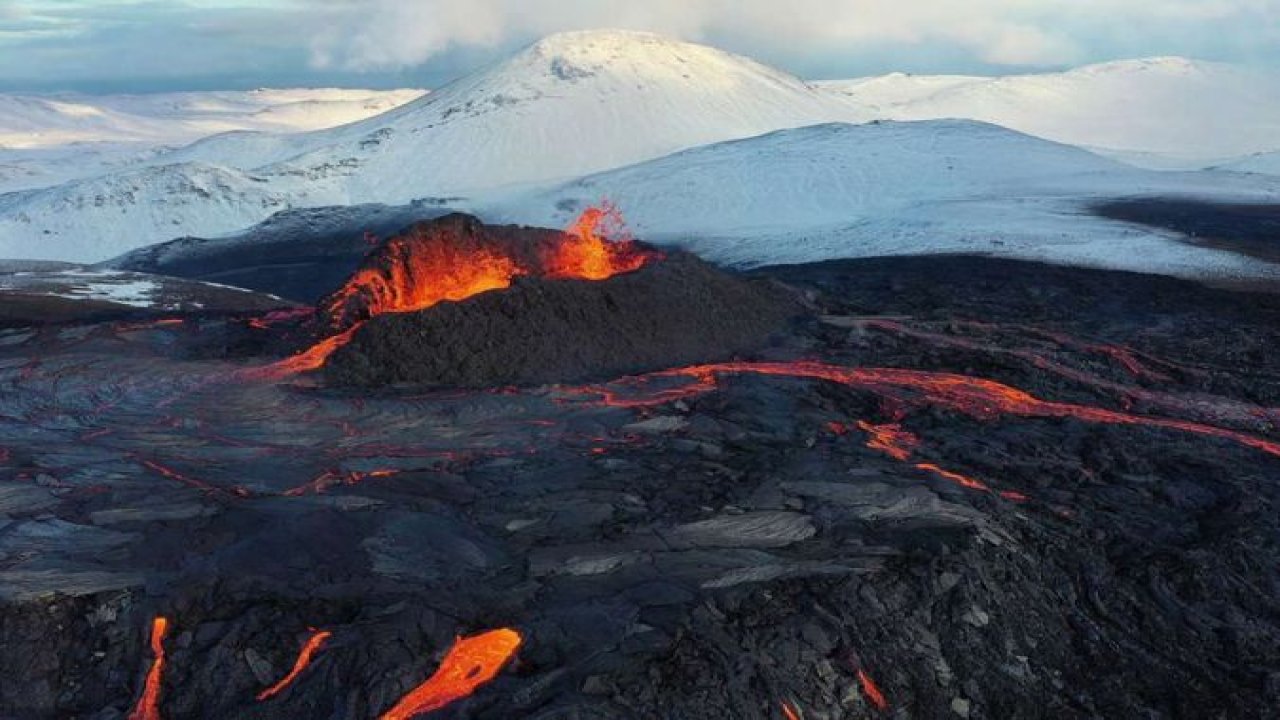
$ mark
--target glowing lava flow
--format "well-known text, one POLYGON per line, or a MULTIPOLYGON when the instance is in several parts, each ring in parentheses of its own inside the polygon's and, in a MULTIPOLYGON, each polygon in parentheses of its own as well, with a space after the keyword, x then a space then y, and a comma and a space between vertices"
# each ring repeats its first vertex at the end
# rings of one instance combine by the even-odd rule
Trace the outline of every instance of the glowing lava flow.
POLYGON ((333 634, 328 631, 315 631, 306 641, 297 658, 290 672, 278 682, 259 693, 255 698, 259 701, 263 701, 279 693, 293 683, 310 664, 315 655, 333 634))
POLYGON ((127 720, 161 720, 159 705, 162 675, 166 657, 163 641, 168 629, 168 620, 164 617, 156 617, 153 621, 150 639, 153 660, 146 676, 143 692, 127 720))
POLYGON ((621 407, 644 407, 690 397, 716 389, 718 375, 750 374, 830 381, 854 388, 866 390, 904 405, 945 407, 981 420, 992 420, 1004 415, 1053 418, 1073 418, 1092 423, 1137 426, 1180 431, 1228 440, 1280 458, 1280 441, 1264 439, 1247 433, 1196 422, 1161 417, 1138 415, 1089 406, 1042 400, 1023 391, 995 381, 955 374, 890 368, 852 368, 811 361, 791 362, 734 362, 696 366, 660 372, 629 379, 626 384, 643 387, 659 379, 687 379, 693 383, 685 388, 665 388, 652 397, 625 397, 622 391, 592 385, 581 389, 579 393, 600 395, 602 404, 621 407))
POLYGON ((985 492, 992 492, 991 488, 983 482, 967 476, 944 469, 935 464, 929 463, 919 463, 914 466, 920 470, 931 473, 937 476, 955 483, 964 487, 985 492))
POLYGON ((563 279, 604 280, 615 275, 634 271, 660 256, 629 239, 609 240, 605 233, 620 232, 624 225, 620 213, 610 205, 588 208, 568 230, 551 241, 524 248, 507 242, 461 233, 428 238, 412 234, 390 240, 374 254, 377 260, 360 269, 317 310, 335 333, 298 354, 270 366, 245 373, 248 378, 277 379, 320 368, 334 352, 348 343, 364 323, 377 315, 421 311, 445 301, 461 301, 481 293, 508 288, 517 276, 530 276, 563 279))
POLYGON ((783 701, 781 704, 781 709, 786 720, 801 720, 801 717, 798 711, 787 701, 783 701))
POLYGON ((458 638, 445 656, 438 669, 429 679, 405 696, 391 709, 381 716, 381 720, 408 720, 424 713, 439 709, 470 695, 478 688, 492 680, 515 653, 522 641, 520 634, 512 629, 504 628, 465 638, 458 638))
POLYGON ((866 445, 872 449, 878 450, 898 460, 903 461, 907 460, 919 445, 920 441, 918 437, 912 433, 903 429, 899 424, 874 425, 864 421, 858 421, 857 427, 871 436, 866 445))
POLYGON ((381 262, 378 266, 361 268, 326 303, 326 310, 333 322, 344 325, 365 320, 384 313, 419 311, 445 301, 459 301, 487 291, 509 287, 514 278, 529 273, 515 258, 509 256, 499 247, 487 247, 476 242, 474 238, 450 238, 453 242, 418 242, 414 235, 391 239, 380 252, 381 262))

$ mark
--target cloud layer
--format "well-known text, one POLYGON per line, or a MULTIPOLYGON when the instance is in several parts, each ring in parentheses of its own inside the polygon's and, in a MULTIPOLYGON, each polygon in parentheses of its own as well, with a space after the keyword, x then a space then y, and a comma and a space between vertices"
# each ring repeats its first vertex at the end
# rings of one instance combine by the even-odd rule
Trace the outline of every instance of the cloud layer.
POLYGON ((527 38, 561 30, 612 27, 652 30, 692 39, 731 38, 759 46, 809 48, 826 52, 854 47, 947 48, 991 65, 1062 65, 1093 60, 1100 48, 1111 47, 1170 54, 1181 48, 1206 48, 1216 44, 1247 54, 1254 47, 1280 43, 1280 0, 942 0, 708 0, 649 0, 643 3, 588 0, 351 0, 330 4, 328 9, 355 33, 329 32, 314 38, 316 62, 362 69, 419 65, 456 46, 495 45, 514 38, 527 38), (1230 33, 1211 38, 1219 30, 1230 33))
POLYGON ((721 46, 811 77, 834 77, 902 70, 921 72, 983 72, 1060 67, 1113 59, 1157 55, 1180 55, 1280 67, 1280 0, 685 0, 204 0, 0 0, 0 91, 20 86, 40 89, 100 85, 107 89, 284 84, 434 85, 546 34, 564 30, 612 27, 648 30, 721 46))

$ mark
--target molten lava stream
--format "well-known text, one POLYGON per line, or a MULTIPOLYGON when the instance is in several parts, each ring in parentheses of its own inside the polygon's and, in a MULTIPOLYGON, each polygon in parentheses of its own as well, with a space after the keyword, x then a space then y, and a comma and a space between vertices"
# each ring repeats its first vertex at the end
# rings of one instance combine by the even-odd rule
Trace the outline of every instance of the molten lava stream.
POLYGON ((168 619, 162 616, 154 618, 150 638, 150 645, 153 656, 153 660, 145 679, 143 691, 127 720, 161 720, 159 705, 162 675, 166 657, 163 641, 168 629, 168 619))
POLYGON ((333 634, 328 631, 314 631, 304 644, 290 672, 278 682, 259 693, 255 698, 260 702, 278 694, 293 683, 308 667, 316 654, 333 634))
POLYGON ((1090 406, 1043 400, 1016 388, 991 380, 948 373, 891 368, 864 368, 839 366, 813 361, 790 362, 731 362, 674 369, 628 379, 629 386, 642 388, 653 378, 680 378, 688 380, 690 385, 683 389, 665 389, 655 398, 622 398, 609 388, 591 387, 580 389, 580 394, 599 395, 601 404, 636 407, 667 402, 678 397, 687 398, 718 389, 718 376, 751 374, 828 381, 873 393, 906 406, 935 406, 947 408, 980 420, 993 420, 1006 415, 1039 418, 1071 418, 1098 424, 1135 426, 1178 431, 1231 441, 1280 458, 1280 440, 1273 440, 1226 428, 1185 420, 1128 413, 1090 406))
POLYGON ((782 700, 781 705, 781 710, 786 720, 802 720, 800 714, 791 703, 782 700))
POLYGON ((381 720, 409 720, 422 714, 437 710, 474 693, 476 689, 492 680, 515 653, 522 641, 520 634, 512 629, 504 628, 465 638, 459 637, 447 653, 436 672, 426 681, 410 692, 393 707, 381 716, 381 720))
POLYGON ((967 488, 990 493, 992 490, 988 485, 976 479, 961 474, 946 470, 935 464, 929 463, 919 463, 914 466, 920 470, 931 473, 937 476, 967 488))

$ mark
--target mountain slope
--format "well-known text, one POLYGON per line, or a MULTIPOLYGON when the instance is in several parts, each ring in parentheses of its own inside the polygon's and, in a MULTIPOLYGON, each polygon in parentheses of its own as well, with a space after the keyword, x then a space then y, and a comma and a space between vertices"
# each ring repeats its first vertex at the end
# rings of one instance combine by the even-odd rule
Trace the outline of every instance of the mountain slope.
POLYGON ((1052 140, 1103 151, 1117 151, 1120 158, 1159 165, 1179 164, 1199 168, 1221 159, 1273 148, 1280 133, 1280 76, 1229 65, 1176 58, 1151 58, 1099 64, 1059 73, 988 78, 893 75, 877 78, 827 83, 823 86, 871 108, 884 119, 909 120, 964 118, 988 122, 1052 140))
POLYGON ((1073 147, 1052 143, 991 125, 966 121, 924 121, 920 122, 814 126, 694 149, 642 164, 594 175, 549 189, 495 196, 480 209, 495 221, 561 226, 584 205, 606 198, 618 205, 640 238, 688 247, 716 261, 748 265, 813 261, 833 258, 931 252, 977 252, 1066 261, 1119 268, 1194 274, 1205 271, 1246 272, 1247 262, 1226 254, 1183 245, 1133 227, 1092 217, 1088 206, 1097 199, 1142 194, 1194 194, 1273 199, 1280 196, 1280 181, 1263 184, 1244 176, 1213 173, 1159 173, 1131 168, 1073 147))

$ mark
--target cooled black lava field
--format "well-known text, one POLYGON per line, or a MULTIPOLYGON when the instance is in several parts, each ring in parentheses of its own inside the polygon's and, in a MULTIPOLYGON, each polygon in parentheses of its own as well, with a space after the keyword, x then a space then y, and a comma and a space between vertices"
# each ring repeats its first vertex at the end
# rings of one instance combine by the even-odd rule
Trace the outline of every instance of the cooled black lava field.
POLYGON ((0 718, 289 718, 358 720, 401 717, 402 698, 436 674, 453 645, 493 640, 477 676, 466 665, 421 717, 481 719, 1268 718, 1280 701, 1280 295, 1232 293, 1172 279, 969 257, 860 260, 759 270, 756 279, 785 284, 806 309, 767 347, 717 363, 571 385, 479 389, 330 389, 316 373, 273 377, 259 321, 209 313, 143 321, 74 322, 0 331, 0 718))

